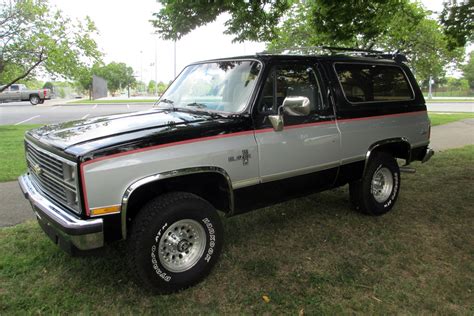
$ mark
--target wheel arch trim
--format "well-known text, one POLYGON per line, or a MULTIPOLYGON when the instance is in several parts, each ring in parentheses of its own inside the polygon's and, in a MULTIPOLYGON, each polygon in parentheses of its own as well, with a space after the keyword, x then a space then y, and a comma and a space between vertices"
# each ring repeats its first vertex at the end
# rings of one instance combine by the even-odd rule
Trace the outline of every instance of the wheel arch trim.
POLYGON ((121 227, 122 239, 126 240, 127 234, 127 208, 131 197, 135 191, 145 185, 167 179, 202 173, 216 173, 222 176, 225 180, 227 184, 227 191, 229 203, 229 213, 232 214, 234 210, 234 198, 232 182, 230 177, 226 171, 220 167, 210 166, 204 166, 202 167, 196 167, 174 170, 150 175, 135 181, 127 188, 122 198, 121 209, 121 227))
POLYGON ((397 138, 393 138, 381 140, 371 145, 366 153, 364 168, 363 174, 365 174, 368 162, 372 154, 376 149, 385 145, 399 143, 405 144, 406 145, 408 149, 407 162, 410 161, 411 151, 412 151, 412 147, 410 143, 406 137, 395 137, 397 138))

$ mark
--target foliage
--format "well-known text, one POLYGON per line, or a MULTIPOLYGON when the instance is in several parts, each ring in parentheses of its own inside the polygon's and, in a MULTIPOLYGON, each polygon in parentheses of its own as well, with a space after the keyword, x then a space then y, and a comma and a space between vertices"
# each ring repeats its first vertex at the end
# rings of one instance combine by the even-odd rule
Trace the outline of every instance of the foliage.
POLYGON ((148 84, 147 91, 150 94, 155 94, 157 89, 157 86, 155 81, 154 80, 150 80, 148 84))
POLYGON ((168 87, 170 85, 163 82, 160 81, 158 84, 158 92, 159 94, 163 94, 168 87))
POLYGON ((100 60, 101 54, 93 37, 96 33, 96 27, 90 18, 86 17, 85 21, 74 21, 66 16, 59 10, 50 6, 47 0, 0 0, 0 81, 9 85, 25 78, 31 78, 40 69, 53 75, 57 75, 67 78, 74 78, 79 69, 88 66, 90 62, 100 60))
POLYGON ((164 39, 178 39, 195 28, 213 21, 219 14, 228 13, 230 17, 226 24, 227 28, 226 33, 235 35, 234 41, 255 40, 270 42, 268 50, 275 50, 295 47, 328 46, 339 46, 382 49, 388 51, 400 51, 406 54, 418 79, 423 80, 432 76, 437 79, 444 77, 447 65, 459 63, 462 59, 465 41, 459 41, 453 45, 453 33, 450 29, 463 30, 463 37, 472 37, 472 0, 465 4, 447 4, 443 18, 440 22, 429 18, 429 12, 422 8, 419 2, 407 0, 361 0, 357 1, 333 0, 291 1, 293 0, 267 1, 170 1, 162 0, 163 9, 153 15, 157 18, 151 22, 164 39))
POLYGON ((49 81, 47 82, 43 85, 43 88, 53 90, 54 85, 53 84, 53 83, 49 81))
POLYGON ((245 40, 262 41, 266 41, 271 39, 275 31, 275 27, 282 16, 290 7, 292 1, 285 0, 235 1, 230 0, 212 1, 180 1, 158 0, 164 7, 157 13, 153 13, 155 19, 151 21, 153 25, 163 38, 175 40, 179 39, 194 29, 198 27, 214 21, 220 14, 225 13, 230 14, 230 19, 224 24, 227 28, 225 33, 235 35, 234 41, 240 42, 245 40))
POLYGON ((104 66, 93 68, 92 73, 103 78, 107 81, 107 86, 109 91, 113 94, 118 91, 122 89, 135 84, 136 80, 133 74, 134 72, 132 67, 128 66, 124 63, 112 62, 104 66))
POLYGON ((474 89, 474 51, 470 53, 469 58, 469 59, 466 65, 462 66, 463 76, 463 78, 467 80, 469 85, 471 89, 474 89))
POLYGON ((133 75, 134 72, 132 67, 128 66, 124 63, 112 62, 106 65, 102 65, 98 63, 94 64, 91 68, 83 68, 77 73, 76 80, 76 87, 80 88, 80 89, 89 91, 92 87, 92 78, 94 74, 107 80, 107 89, 114 95, 118 90, 123 89, 129 86, 133 87, 136 83, 136 79, 133 75))
POLYGON ((419 4, 406 1, 361 1, 355 6, 344 1, 317 0, 309 2, 294 4, 292 11, 278 29, 275 38, 270 42, 269 51, 289 47, 320 46, 339 46, 380 49, 386 51, 400 51, 406 54, 417 77, 422 80, 431 76, 439 79, 445 75, 446 67, 449 63, 461 60, 463 53, 462 49, 449 50, 446 39, 437 21, 428 18, 428 13, 419 4), (363 13, 367 8, 371 9, 363 13))
POLYGON ((448 39, 448 46, 451 50, 457 47, 464 47, 468 42, 472 42, 474 39, 474 0, 464 0, 462 1, 455 0, 451 1, 444 1, 444 8, 441 14, 440 21, 444 28, 444 32, 448 39))

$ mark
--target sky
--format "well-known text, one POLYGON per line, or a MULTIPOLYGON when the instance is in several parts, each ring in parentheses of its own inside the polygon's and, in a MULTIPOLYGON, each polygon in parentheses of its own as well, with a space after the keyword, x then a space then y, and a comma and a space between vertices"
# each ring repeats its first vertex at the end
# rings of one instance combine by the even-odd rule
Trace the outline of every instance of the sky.
MULTIPOLYGON (((160 39, 149 21, 153 18, 152 13, 159 11, 159 3, 155 0, 84 0, 78 1, 50 0, 50 3, 58 8, 71 18, 82 19, 89 15, 100 32, 96 39, 100 49, 104 54, 104 62, 123 62, 133 67, 138 80, 146 82, 153 80, 168 82, 174 78, 174 42, 160 39)), ((232 43, 232 36, 222 34, 225 29, 224 24, 229 16, 221 15, 215 22, 199 28, 184 37, 176 43, 176 68, 177 74, 187 65, 193 62, 207 59, 252 54, 263 51, 266 46, 262 43, 251 42, 239 43, 232 43)), ((435 12, 441 12, 443 0, 421 0, 422 4, 428 9, 435 12)))

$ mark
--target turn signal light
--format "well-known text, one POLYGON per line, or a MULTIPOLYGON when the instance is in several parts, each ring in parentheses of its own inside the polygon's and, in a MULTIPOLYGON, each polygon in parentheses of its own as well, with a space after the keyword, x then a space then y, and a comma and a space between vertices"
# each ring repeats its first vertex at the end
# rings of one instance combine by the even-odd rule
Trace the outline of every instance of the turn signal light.
POLYGON ((120 205, 114 205, 116 206, 111 206, 100 208, 91 209, 90 211, 90 215, 93 216, 110 214, 117 213, 121 212, 120 211, 120 205))

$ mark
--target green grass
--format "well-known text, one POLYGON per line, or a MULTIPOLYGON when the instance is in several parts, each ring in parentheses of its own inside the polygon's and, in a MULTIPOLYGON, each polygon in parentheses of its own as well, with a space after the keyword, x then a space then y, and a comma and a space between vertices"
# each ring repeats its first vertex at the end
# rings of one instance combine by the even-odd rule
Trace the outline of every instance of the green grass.
POLYGON ((429 117, 431 121, 431 125, 434 126, 445 124, 461 120, 470 118, 474 118, 474 113, 435 113, 429 112, 429 117))
POLYGON ((39 125, 20 125, 16 126, 10 125, 0 126, 0 182, 15 180, 20 174, 26 171, 26 164, 24 154, 24 149, 23 142, 24 134, 27 130, 41 126, 39 125))
POLYGON ((205 281, 194 287, 177 294, 162 296, 153 296, 135 286, 125 264, 123 242, 106 248, 102 255, 82 258, 73 258, 63 253, 42 233, 36 223, 31 222, 0 230, 0 314, 176 314, 296 314, 303 309, 306 315, 329 314, 474 314, 474 213, 474 146, 437 153, 427 164, 416 164, 417 174, 402 174, 402 186, 399 200, 392 212, 380 217, 368 217, 350 210, 347 187, 337 189, 294 200, 250 213, 223 220, 226 238, 221 259, 212 273, 205 281), (264 303, 261 295, 269 295, 270 303, 264 303))
POLYGON ((122 104, 129 103, 127 104, 136 103, 155 103, 158 98, 156 100, 150 99, 131 99, 111 100, 80 100, 69 102, 67 103, 70 104, 115 104, 119 103, 122 104))
POLYGON ((474 100, 473 98, 467 99, 469 98, 463 99, 433 99, 429 100, 426 96, 425 99, 426 103, 459 103, 474 102, 474 100))

